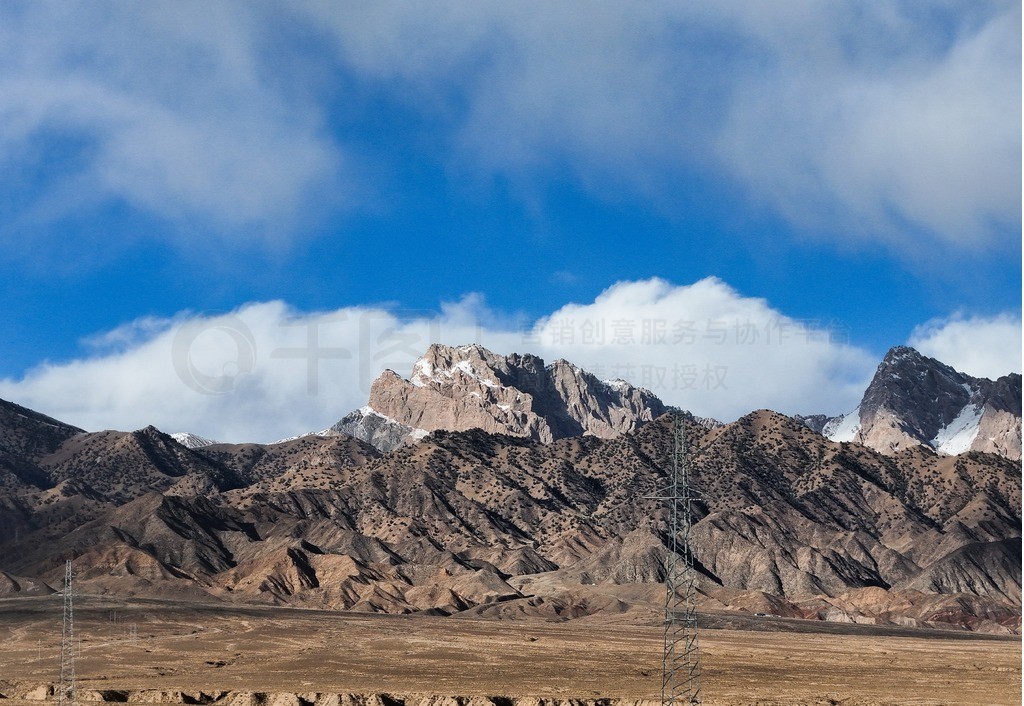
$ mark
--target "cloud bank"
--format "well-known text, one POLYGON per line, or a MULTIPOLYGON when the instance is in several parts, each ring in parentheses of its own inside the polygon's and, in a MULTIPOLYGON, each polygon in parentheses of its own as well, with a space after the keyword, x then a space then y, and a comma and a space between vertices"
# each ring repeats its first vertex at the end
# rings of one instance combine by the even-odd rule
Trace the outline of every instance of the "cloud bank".
POLYGON ((908 343, 924 354, 942 361, 969 375, 994 379, 1012 372, 1020 373, 1022 369, 1022 323, 1019 315, 1002 314, 992 317, 968 317, 957 315, 949 318, 933 320, 914 329, 908 343))
POLYGON ((541 320, 519 324, 488 311, 481 298, 473 296, 443 306, 436 316, 361 306, 316 313, 297 312, 281 302, 252 303, 221 315, 182 314, 167 320, 147 318, 89 339, 93 354, 78 360, 40 365, 20 380, 0 379, 0 396, 88 429, 134 429, 151 423, 167 431, 188 431, 225 441, 268 441, 326 427, 365 403, 371 382, 386 367, 408 376, 415 360, 433 341, 453 345, 477 342, 499 353, 532 352, 549 362, 563 357, 606 379, 620 378, 649 388, 664 400, 702 415, 731 419, 762 406, 789 413, 840 412, 856 405, 877 360, 847 341, 848 332, 837 326, 791 319, 762 299, 743 296, 720 280, 710 278, 682 287, 657 279, 615 284, 590 303, 565 305, 541 320))
POLYGON ((339 13, 331 2, 306 6, 330 33, 345 64, 378 80, 391 81, 430 104, 457 84, 464 108, 452 125, 459 159, 470 168, 526 175, 546 166, 566 169, 599 194, 624 187, 663 203, 683 197, 673 187, 681 174, 694 169, 739 185, 749 199, 800 227, 846 239, 881 242, 903 251, 927 241, 948 246, 986 245, 1016 235, 996 227, 1020 224, 1021 8, 1016 2, 944 3, 865 3, 812 0, 781 5, 744 2, 686 3, 596 3, 583 14, 574 7, 535 3, 469 2, 427 6, 415 3, 361 4, 339 13))
POLYGON ((868 3, 811 0, 771 5, 726 0, 712 3, 594 3, 583 13, 575 6, 469 0, 437 3, 309 2, 291 6, 253 2, 7 4, 0 14, 0 159, 17 222, 30 225, 54 221, 85 208, 123 204, 178 227, 173 237, 196 242, 195 231, 229 245, 259 239, 295 239, 309 226, 309 212, 331 215, 339 202, 359 201, 382 176, 355 166, 358 139, 344 126, 375 123, 374 106, 350 99, 340 87, 355 83, 424 121, 424 141, 438 146, 434 156, 457 174, 507 177, 526 187, 569 178, 601 198, 625 193, 668 210, 683 196, 678 185, 697 173, 758 213, 762 208, 807 231, 855 242, 882 243, 904 252, 926 243, 962 250, 1006 245, 1020 227, 1021 5, 1013 1, 868 3))

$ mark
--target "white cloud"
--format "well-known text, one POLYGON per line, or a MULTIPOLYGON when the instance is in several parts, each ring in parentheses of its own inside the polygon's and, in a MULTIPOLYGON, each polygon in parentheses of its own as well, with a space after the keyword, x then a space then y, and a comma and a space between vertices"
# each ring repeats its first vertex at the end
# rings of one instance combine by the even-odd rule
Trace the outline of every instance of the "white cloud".
POLYGON ((340 14, 332 3, 305 5, 336 37, 340 54, 357 72, 397 84, 422 105, 435 106, 458 85, 462 109, 448 108, 455 116, 456 164, 469 170, 492 170, 518 176, 527 189, 541 168, 567 168, 599 195, 618 194, 624 187, 663 205, 678 199, 679 172, 714 174, 743 186, 749 198, 812 232, 838 234, 845 240, 881 241, 905 252, 926 241, 956 247, 993 244, 1012 236, 1020 215, 1020 4, 1008 1, 970 3, 862 3, 810 0, 782 5, 744 2, 688 3, 666 2, 591 4, 585 13, 570 5, 482 2, 364 4, 340 14))
POLYGON ((280 70, 265 59, 267 27, 257 15, 229 4, 183 2, 150 4, 36 3, 4 8, 0 32, 0 160, 0 187, 18 194, 27 174, 37 175, 38 192, 27 194, 13 225, 28 233, 80 212, 119 202, 184 227, 174 232, 194 245, 214 239, 230 242, 267 241, 293 236, 308 206, 315 203, 322 208, 330 191, 338 192, 346 165, 337 146, 323 128, 323 109, 311 97, 285 91, 280 70))
POLYGON ((539 353, 549 359, 564 357, 606 378, 620 377, 656 391, 663 399, 703 415, 731 419, 757 408, 767 407, 787 413, 838 412, 856 405, 876 362, 868 353, 846 343, 846 330, 794 319, 771 307, 764 299, 744 297, 717 278, 708 278, 683 288, 659 279, 620 283, 603 292, 592 304, 564 306, 538 323, 539 353))
POLYGON ((904 13, 887 4, 875 4, 859 19, 817 6, 820 23, 787 29, 819 35, 819 41, 782 43, 773 28, 749 28, 768 46, 769 68, 739 76, 726 123, 715 140, 721 155, 754 196, 772 205, 791 220, 820 230, 838 224, 851 235, 885 240, 906 249, 920 244, 922 233, 933 234, 938 241, 963 246, 994 243, 993 223, 1005 225, 1020 223, 1020 5, 1007 2, 978 18, 964 12, 951 40, 943 46, 942 29, 916 20, 909 5, 904 13), (900 52, 873 43, 899 37, 900 52))
MULTIPOLYGON (((310 212, 330 212, 329 198, 357 201, 356 185, 368 181, 354 162, 348 136, 329 134, 340 71, 426 119, 429 142, 457 173, 504 175, 522 191, 545 188, 545 173, 575 178, 599 196, 620 199, 625 192, 664 209, 680 199, 680 175, 702 174, 712 182, 739 185, 749 198, 804 228, 910 249, 923 240, 948 246, 996 246, 1020 223, 1020 3, 1007 0, 915 3, 806 0, 785 3, 713 2, 590 3, 584 13, 572 4, 464 0, 438 3, 309 2, 292 5, 254 3, 31 3, 3 8, 0 38, 0 164, 11 181, 48 169, 40 192, 21 216, 29 225, 109 202, 125 202, 138 209, 229 241, 297 236, 310 212), (56 169, 38 150, 40 144, 79 145, 56 169)), ((358 105, 346 107, 358 120, 372 120, 358 105)))
POLYGON ((1012 372, 1020 373, 1022 369, 1022 325, 1020 316, 1006 313, 991 317, 968 317, 957 315, 943 319, 935 319, 915 328, 911 334, 909 344, 924 354, 937 359, 964 373, 977 377, 995 379, 1012 372))
POLYGON ((387 366, 408 377, 414 361, 432 341, 453 344, 479 342, 498 353, 533 352, 549 361, 563 357, 605 378, 621 377, 650 388, 664 400, 704 415, 730 419, 762 406, 785 412, 839 412, 855 406, 877 361, 869 354, 829 335, 844 334, 793 320, 758 298, 744 297, 719 280, 709 278, 685 287, 654 280, 617 283, 588 304, 569 304, 520 331, 514 323, 488 310, 478 295, 442 306, 441 315, 402 317, 383 309, 360 307, 313 313, 296 312, 281 302, 252 303, 224 315, 187 315, 164 321, 146 319, 89 339, 97 353, 76 361, 40 365, 20 380, 0 379, 0 396, 91 430, 106 428, 132 429, 151 423, 167 431, 189 431, 220 440, 270 440, 328 426, 346 413, 365 404, 371 382, 387 366))

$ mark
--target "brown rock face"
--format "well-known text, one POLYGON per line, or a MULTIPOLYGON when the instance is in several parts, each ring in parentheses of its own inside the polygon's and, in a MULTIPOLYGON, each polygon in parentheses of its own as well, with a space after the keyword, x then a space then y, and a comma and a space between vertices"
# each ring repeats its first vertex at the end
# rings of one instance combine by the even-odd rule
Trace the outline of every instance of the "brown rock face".
POLYGON ((545 443, 572 436, 595 436, 609 439, 635 429, 665 412, 664 404, 650 392, 621 381, 605 382, 561 359, 546 367, 542 359, 531 355, 497 355, 479 346, 449 347, 435 344, 415 363, 410 380, 405 380, 392 371, 385 371, 371 386, 369 407, 394 421, 415 429, 459 431, 478 428, 487 432, 534 439, 545 443))
MULTIPOLYGON (((1010 411, 986 407, 979 422, 979 431, 971 446, 971 450, 997 454, 1015 460, 1020 460, 1022 452, 1021 416, 1010 411)), ((1020 379, 1018 375, 1018 388, 1020 379)))

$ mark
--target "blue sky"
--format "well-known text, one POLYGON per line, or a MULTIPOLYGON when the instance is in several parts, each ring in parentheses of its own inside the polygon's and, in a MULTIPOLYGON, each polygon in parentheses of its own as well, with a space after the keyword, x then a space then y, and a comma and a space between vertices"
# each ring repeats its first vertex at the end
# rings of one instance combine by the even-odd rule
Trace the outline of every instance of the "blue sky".
MULTIPOLYGON (((253 303, 282 302, 292 318, 343 309, 384 307, 401 321, 421 320, 472 294, 477 326, 494 332, 544 320, 570 304, 591 305, 617 283, 662 281, 681 289, 714 277, 739 301, 765 300, 772 311, 806 327, 837 330, 856 358, 835 379, 863 378, 890 345, 921 341, 963 368, 987 354, 989 370, 1020 371, 1021 249, 1020 3, 842 3, 806 1, 772 7, 749 2, 615 4, 448 2, 427 9, 415 3, 222 3, 212 9, 201 3, 7 3, 0 10, 0 294, 6 326, 0 341, 0 395, 86 425, 146 423, 158 413, 142 402, 108 399, 113 415, 66 404, 54 385, 60 371, 80 370, 98 390, 112 385, 107 364, 190 317, 211 319, 253 303), (978 332, 944 347, 954 325, 978 332), (135 331, 111 350, 111 332, 135 331)), ((709 408, 732 414, 744 406, 738 400, 709 408)), ((849 405, 851 392, 837 392, 833 412, 849 405)), ((767 399, 764 404, 800 406, 800 399, 767 399)), ((802 404, 829 405, 811 394, 802 404)), ((317 423, 313 415, 287 424, 317 423)))

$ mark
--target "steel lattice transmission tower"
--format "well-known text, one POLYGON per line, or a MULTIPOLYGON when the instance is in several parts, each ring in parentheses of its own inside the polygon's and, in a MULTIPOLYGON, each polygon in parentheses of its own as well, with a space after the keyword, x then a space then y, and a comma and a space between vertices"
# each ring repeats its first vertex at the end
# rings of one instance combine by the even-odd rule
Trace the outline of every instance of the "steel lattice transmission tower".
POLYGON ((57 696, 59 706, 77 706, 77 693, 75 671, 75 639, 74 635, 72 569, 71 561, 67 560, 65 570, 65 577, 63 593, 63 621, 60 666, 60 677, 57 696))
POLYGON ((669 538, 666 565, 666 594, 664 644, 662 678, 662 705, 701 704, 700 666, 697 623, 696 598, 696 580, 691 543, 691 503, 696 497, 696 493, 690 485, 686 451, 683 415, 678 411, 674 416, 671 473, 667 486, 651 497, 665 501, 668 508, 669 538))

